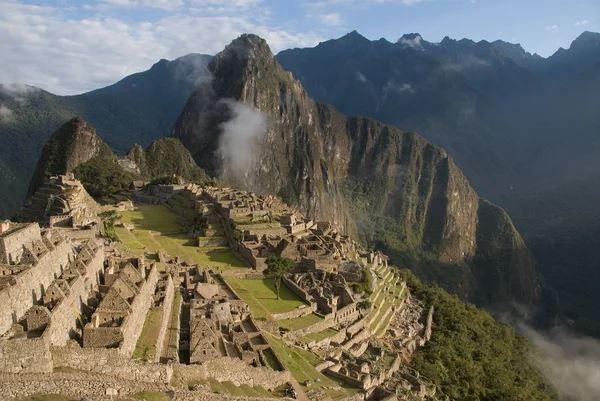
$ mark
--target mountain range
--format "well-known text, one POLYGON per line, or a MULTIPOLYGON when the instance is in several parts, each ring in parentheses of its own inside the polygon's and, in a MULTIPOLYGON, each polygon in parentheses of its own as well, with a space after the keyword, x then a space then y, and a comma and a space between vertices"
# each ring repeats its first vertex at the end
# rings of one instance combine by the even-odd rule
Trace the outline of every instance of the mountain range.
POLYGON ((57 96, 38 88, 25 85, 0 85, 0 106, 6 113, 0 113, 0 156, 0 178, 4 184, 0 189, 0 217, 10 217, 16 212, 27 194, 29 182, 46 141, 62 124, 76 116, 81 116, 94 127, 102 138, 117 154, 124 155, 135 142, 147 147, 152 141, 167 135, 198 80, 203 79, 210 56, 191 54, 172 61, 160 60, 150 70, 129 76, 110 86, 76 96, 57 96))
POLYGON ((547 59, 528 53, 517 44, 445 39, 438 43, 427 42, 418 34, 406 34, 393 44, 385 40, 371 41, 354 32, 342 38, 321 43, 313 49, 291 49, 269 59, 263 45, 256 46, 265 57, 241 57, 225 52, 212 62, 213 81, 203 82, 211 56, 189 55, 170 62, 162 59, 148 71, 130 76, 112 86, 77 96, 61 97, 32 87, 4 85, 0 90, 0 103, 4 111, 0 127, 0 175, 6 184, 0 190, 0 215, 11 216, 23 200, 44 142, 61 124, 77 114, 83 116, 116 153, 122 155, 136 142, 143 146, 170 133, 181 140, 206 172, 263 191, 275 191, 313 216, 328 215, 428 278, 473 301, 490 304, 511 299, 534 304, 542 298, 543 281, 537 266, 505 212, 477 195, 474 191, 507 209, 552 287, 557 289, 567 317, 592 324, 600 318, 594 299, 595 246, 600 220, 594 204, 600 199, 598 151, 600 76, 600 34, 587 32, 547 59), (235 136, 240 126, 250 135, 243 143, 260 145, 258 155, 228 153, 222 143, 235 136), (454 208, 451 199, 457 191, 461 206, 471 200, 471 211, 454 208), (269 127, 267 138, 255 136, 262 126, 269 127), (220 162, 227 158, 235 163, 224 171, 220 162), (244 174, 249 162, 253 167, 254 174, 244 174), (340 114, 366 116, 349 119, 340 114), (275 129, 272 120, 282 121, 275 129), (222 140, 221 132, 231 133, 222 140), (490 274, 501 274, 491 281, 490 274))

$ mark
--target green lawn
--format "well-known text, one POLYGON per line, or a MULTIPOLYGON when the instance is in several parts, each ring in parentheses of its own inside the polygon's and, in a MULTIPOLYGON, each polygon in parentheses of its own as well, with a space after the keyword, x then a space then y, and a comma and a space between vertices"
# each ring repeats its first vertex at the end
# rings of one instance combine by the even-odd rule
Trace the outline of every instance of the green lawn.
POLYGON ((280 292, 280 299, 277 299, 274 283, 274 279, 243 279, 226 276, 224 278, 229 284, 249 306, 255 317, 259 317, 271 319, 271 314, 282 313, 291 311, 305 304, 290 290, 286 286, 282 284, 280 292))
POLYGON ((161 205, 140 204, 136 204, 135 210, 131 211, 121 212, 121 222, 129 222, 133 224, 136 229, 148 230, 162 232, 172 232, 181 231, 182 227, 176 221, 178 216, 165 206, 161 205))
POLYGON ((178 343, 177 332, 179 329, 179 322, 182 299, 181 293, 176 289, 173 303, 171 315, 171 319, 169 327, 165 336, 165 339, 168 340, 167 348, 165 353, 166 353, 167 358, 171 358, 177 361, 179 360, 178 355, 178 343))
POLYGON ((158 249, 173 257, 177 256, 191 264, 197 264, 203 267, 215 267, 224 271, 245 269, 248 267, 230 251, 223 252, 224 247, 198 248, 196 239, 190 238, 183 232, 183 227, 176 222, 177 215, 163 205, 155 205, 137 204, 135 211, 121 212, 121 222, 130 223, 136 228, 132 232, 122 227, 115 227, 119 239, 137 255, 142 255, 144 247, 151 253, 156 253, 158 249), (160 233, 172 233, 162 235, 160 233))
POLYGON ((274 398, 274 395, 262 387, 257 386, 253 387, 246 385, 237 386, 231 382, 220 382, 212 378, 205 380, 200 380, 190 384, 197 384, 208 385, 214 393, 223 394, 229 394, 237 396, 250 397, 270 398, 274 398))
POLYGON ((163 317, 163 307, 149 308, 146 318, 143 329, 138 340, 132 356, 134 359, 139 358, 153 362, 156 356, 156 349, 155 345, 160 329, 161 324, 163 317))
POLYGON ((280 327, 293 331, 310 326, 311 325, 323 321, 322 317, 315 314, 311 314, 293 319, 279 320, 278 322, 280 327))
POLYGON ((323 374, 315 369, 315 365, 322 362, 317 356, 310 352, 299 348, 289 346, 281 339, 267 334, 268 340, 296 380, 302 385, 306 391, 312 388, 321 389, 327 393, 333 400, 345 398, 358 393, 359 389, 353 388, 340 381, 323 374), (313 383, 311 387, 304 387, 303 383, 307 380, 311 380, 313 383), (342 391, 332 390, 330 387, 341 386, 342 391), (322 381, 314 382, 318 377, 322 381))
POLYGON ((335 335, 339 333, 337 330, 329 328, 320 332, 312 333, 303 336, 301 339, 308 343, 308 342, 315 341, 319 342, 327 338, 333 337, 335 335))

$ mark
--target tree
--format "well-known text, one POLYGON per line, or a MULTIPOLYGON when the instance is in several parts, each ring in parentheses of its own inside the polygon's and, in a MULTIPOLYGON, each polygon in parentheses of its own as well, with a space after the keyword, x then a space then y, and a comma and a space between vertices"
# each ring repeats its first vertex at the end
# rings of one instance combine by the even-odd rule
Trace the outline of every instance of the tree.
POLYGON ((279 256, 269 256, 266 260, 267 269, 262 273, 266 276, 269 276, 275 278, 275 286, 277 294, 277 299, 280 299, 280 292, 281 282, 284 276, 293 270, 295 266, 295 262, 293 260, 279 256))
POLYGON ((97 215, 102 219, 104 235, 114 240, 116 239, 116 233, 114 227, 115 222, 120 218, 117 212, 113 210, 108 210, 97 215))
POLYGON ((207 229, 209 228, 208 219, 201 213, 197 211, 192 220, 192 223, 190 229, 190 236, 193 237, 202 236, 202 237, 206 236, 207 229))

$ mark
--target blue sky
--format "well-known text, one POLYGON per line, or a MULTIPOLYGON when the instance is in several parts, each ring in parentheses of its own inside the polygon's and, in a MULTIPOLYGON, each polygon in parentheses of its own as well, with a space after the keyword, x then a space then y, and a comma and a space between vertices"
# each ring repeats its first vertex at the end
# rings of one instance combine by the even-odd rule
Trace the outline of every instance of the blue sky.
POLYGON ((0 68, 0 82, 16 82, 32 84, 59 94, 74 94, 110 84, 126 75, 147 69, 160 58, 172 59, 193 52, 215 54, 240 33, 252 32, 265 37, 275 52, 291 47, 314 46, 320 41, 341 36, 354 29, 370 39, 385 38, 393 42, 405 33, 419 32, 425 40, 436 42, 444 37, 494 40, 499 39, 522 44, 525 50, 548 57, 560 47, 567 47, 583 30, 600 31, 600 0, 299 0, 134 0, 0 0, 0 53, 4 56, 0 68))

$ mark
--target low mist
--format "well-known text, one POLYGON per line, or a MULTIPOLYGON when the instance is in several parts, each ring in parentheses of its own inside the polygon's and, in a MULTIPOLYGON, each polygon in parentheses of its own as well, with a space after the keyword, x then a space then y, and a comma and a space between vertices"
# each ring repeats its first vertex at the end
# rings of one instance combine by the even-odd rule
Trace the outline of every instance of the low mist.
POLYGON ((547 383, 555 389, 563 399, 571 401, 587 401, 600 400, 600 341, 590 338, 577 336, 562 329, 555 329, 547 333, 538 332, 524 325, 519 325, 519 331, 528 338, 537 350, 534 357, 534 362, 545 378, 547 383))
POLYGON ((231 118, 226 122, 220 125, 222 132, 219 141, 218 153, 222 160, 222 177, 230 183, 252 189, 256 177, 252 176, 259 160, 261 139, 267 134, 267 120, 264 114, 234 100, 221 100, 220 103, 224 103, 229 107, 231 118))
POLYGON ((0 105, 0 122, 10 122, 14 121, 14 114, 12 110, 7 107, 3 105, 0 105))

